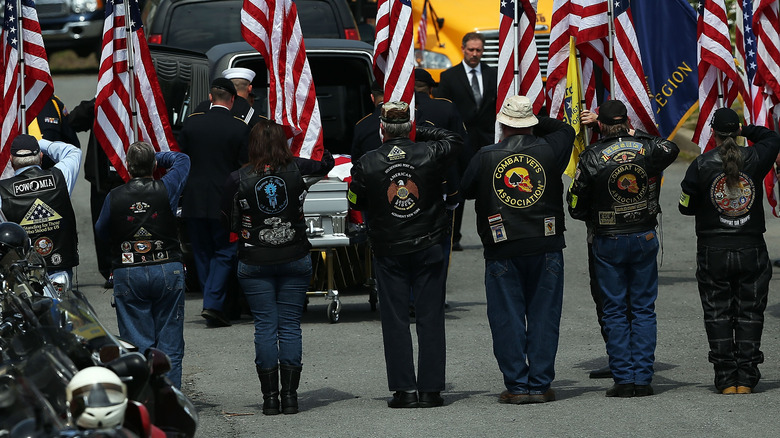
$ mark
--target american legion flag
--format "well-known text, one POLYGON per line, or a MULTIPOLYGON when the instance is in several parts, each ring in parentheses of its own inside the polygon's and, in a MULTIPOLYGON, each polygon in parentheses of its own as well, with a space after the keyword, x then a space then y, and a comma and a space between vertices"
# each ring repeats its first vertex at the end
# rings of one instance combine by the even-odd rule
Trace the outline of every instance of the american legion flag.
POLYGON ((105 18, 95 106, 95 119, 93 131, 98 142, 106 153, 111 163, 126 182, 130 177, 124 164, 127 148, 135 141, 146 141, 153 145, 157 151, 178 151, 167 116, 167 109, 160 88, 145 38, 137 0, 108 0, 105 5, 105 18))
POLYGON ((5 173, 10 172, 9 162, 11 141, 22 131, 23 119, 20 112, 25 110, 21 105, 20 92, 24 90, 24 103, 26 107, 24 122, 28 123, 36 117, 53 93, 53 85, 35 6, 32 0, 6 0, 4 6, 4 16, 0 46, 2 53, 2 68, 0 68, 0 81, 3 87, 0 103, 0 119, 2 126, 0 133, 0 168, 5 173), (25 78, 22 88, 19 78, 23 67, 25 78), (24 56, 21 63, 19 55, 24 56), (20 48, 19 41, 24 42, 20 48))
POLYGON ((413 32, 411 19, 412 15, 411 0, 377 0, 376 30, 374 48, 374 75, 377 81, 384 85, 385 102, 396 101, 402 101, 409 104, 411 120, 415 121, 414 76, 413 32))
MULTIPOLYGON (((522 95, 528 97, 533 105, 534 113, 538 113, 545 103, 543 86, 534 33, 536 21, 536 12, 530 0, 504 0, 498 0, 500 4, 498 83, 496 113, 500 112, 505 100, 512 95, 522 95)), ((496 128, 496 142, 501 134, 496 128)))
POLYGON ((324 150, 321 117, 310 67, 305 51, 305 46, 295 3, 291 0, 244 0, 241 16, 241 31, 243 38, 262 55, 269 72, 269 113, 271 118, 285 128, 292 152, 297 156, 320 160, 324 150))

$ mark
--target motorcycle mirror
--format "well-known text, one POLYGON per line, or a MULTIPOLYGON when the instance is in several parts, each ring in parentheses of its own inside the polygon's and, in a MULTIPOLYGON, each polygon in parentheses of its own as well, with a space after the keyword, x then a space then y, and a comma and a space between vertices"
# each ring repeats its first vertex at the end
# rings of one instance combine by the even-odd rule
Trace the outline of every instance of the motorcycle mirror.
POLYGON ((100 361, 105 364, 110 362, 120 357, 120 351, 119 346, 115 345, 105 345, 100 348, 99 355, 100 361))
POLYGON ((150 366, 150 371, 151 375, 159 376, 164 374, 171 370, 171 364, 170 360, 166 354, 160 350, 155 348, 151 348, 146 351, 146 357, 149 362, 150 366))
POLYGON ((128 398, 138 400, 149 380, 150 370, 146 358, 140 353, 135 352, 122 355, 109 362, 105 366, 119 376, 127 388, 128 398))

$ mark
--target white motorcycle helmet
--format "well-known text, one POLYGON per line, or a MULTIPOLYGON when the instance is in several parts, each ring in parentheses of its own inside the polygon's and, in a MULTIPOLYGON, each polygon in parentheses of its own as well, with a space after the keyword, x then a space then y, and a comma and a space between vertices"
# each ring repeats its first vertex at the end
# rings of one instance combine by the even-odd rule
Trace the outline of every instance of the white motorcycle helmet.
POLYGON ((84 369, 75 374, 67 386, 66 395, 73 421, 77 426, 87 429, 102 429, 120 426, 123 422, 128 401, 127 397, 126 386, 115 373, 104 367, 93 366, 84 369))

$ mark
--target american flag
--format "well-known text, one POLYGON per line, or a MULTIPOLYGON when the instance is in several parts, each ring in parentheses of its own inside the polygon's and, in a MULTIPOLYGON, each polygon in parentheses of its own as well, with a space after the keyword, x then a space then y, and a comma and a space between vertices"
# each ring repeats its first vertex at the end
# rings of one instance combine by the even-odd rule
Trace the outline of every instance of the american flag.
POLYGON ((756 0, 754 4, 753 19, 752 23, 757 42, 756 52, 757 72, 756 84, 765 88, 764 93, 770 96, 771 104, 775 106, 775 112, 780 111, 776 105, 780 105, 780 49, 780 0, 756 0))
POLYGON ((53 85, 35 6, 32 0, 22 0, 20 14, 15 0, 6 0, 0 46, 1 44, 3 67, 0 67, 0 81, 3 85, 3 93, 0 102, 0 119, 2 126, 0 133, 0 168, 4 172, 9 171, 10 145, 13 140, 21 131, 22 125, 19 76, 23 66, 25 76, 24 87, 25 94, 24 101, 26 107, 25 122, 32 121, 50 98, 53 92, 53 85), (23 31, 23 63, 19 64, 19 22, 21 18, 23 31))
POLYGON ((374 48, 374 75, 377 81, 384 84, 385 102, 396 101, 402 101, 409 104, 411 113, 411 120, 414 120, 415 101, 414 96, 414 66, 411 16, 412 16, 411 0, 378 0, 377 6, 376 29, 374 48))
MULTIPOLYGON (((500 111, 506 98, 517 94, 527 96, 533 104, 533 109, 536 114, 544 105, 544 91, 534 35, 536 20, 536 11, 529 0, 522 0, 516 5, 523 8, 516 11, 515 0, 499 0, 501 17, 499 31, 498 89, 497 93, 496 112, 500 111), (518 57, 517 64, 518 69, 516 72, 515 57, 518 57), (515 21, 515 12, 519 15, 515 21)), ((496 129, 496 141, 501 133, 496 129)))
POLYGON ((321 118, 310 67, 306 56, 304 42, 295 3, 291 0, 244 0, 241 13, 242 35, 264 58, 270 77, 269 100, 270 112, 272 119, 285 127, 293 153, 297 156, 319 160, 324 150, 321 118))
POLYGON ((135 141, 146 141, 153 145, 157 151, 178 151, 167 116, 167 109, 160 88, 145 38, 137 0, 107 0, 105 6, 102 48, 95 106, 95 121, 93 131, 97 140, 122 178, 126 180, 130 178, 124 163, 127 148, 135 141), (137 137, 133 130, 134 108, 137 130, 137 137), (129 35, 126 27, 129 23, 129 35))
POLYGON ((699 88, 699 117, 692 141, 698 144, 702 152, 713 149, 714 143, 709 125, 715 110, 721 107, 730 107, 739 93, 740 83, 733 57, 727 21, 727 13, 723 0, 701 0, 697 26, 698 40, 697 49, 699 88))
POLYGON ((423 7, 421 16, 418 28, 418 40, 419 46, 421 50, 425 50, 427 43, 427 25, 428 21, 427 16, 429 5, 428 0, 425 0, 423 7))
POLYGON ((756 41, 752 26, 753 11, 752 6, 748 0, 744 0, 738 3, 737 25, 735 33, 735 43, 737 51, 737 60, 745 94, 743 98, 745 119, 748 123, 763 126, 772 126, 766 123, 771 121, 771 117, 768 117, 768 107, 762 87, 757 86, 754 82, 757 68, 756 49, 756 41))

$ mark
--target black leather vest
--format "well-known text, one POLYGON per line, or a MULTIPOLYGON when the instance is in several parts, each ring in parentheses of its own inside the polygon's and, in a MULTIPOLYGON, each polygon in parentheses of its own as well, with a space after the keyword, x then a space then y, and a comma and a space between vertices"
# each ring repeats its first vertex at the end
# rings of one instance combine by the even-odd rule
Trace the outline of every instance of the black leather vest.
POLYGON ((596 234, 623 234, 647 231, 653 229, 657 224, 656 216, 659 211, 660 175, 648 174, 649 163, 645 152, 651 147, 649 139, 635 137, 607 138, 602 144, 593 145, 596 161, 596 179, 594 185, 590 221, 596 234))
POLYGON ((288 262, 301 258, 308 252, 311 246, 306 235, 306 227, 303 215, 303 205, 306 194, 306 187, 299 170, 294 162, 290 162, 286 168, 261 174, 246 166, 239 170, 240 181, 236 200, 239 217, 233 220, 238 223, 239 244, 238 255, 241 261, 248 264, 272 264, 288 262))
POLYGON ((128 267, 181 261, 181 249, 178 237, 176 219, 171 209, 167 189, 162 181, 149 178, 134 178, 123 185, 112 190, 110 196, 110 220, 112 265, 114 269, 128 267))
POLYGON ((436 156, 426 142, 416 143, 407 138, 395 138, 386 142, 378 149, 364 156, 361 161, 366 179, 371 207, 368 216, 369 236, 375 254, 382 256, 399 255, 419 251, 440 243, 448 229, 448 225, 443 198, 442 183, 444 179, 445 161, 442 156, 436 156))
POLYGON ((48 272, 69 269, 79 264, 77 235, 75 215, 69 196, 65 179, 61 171, 55 167, 45 171, 38 167, 31 167, 20 174, 10 178, 0 181, 0 196, 2 196, 2 210, 8 220, 19 224, 27 231, 35 249, 45 259, 48 272))
POLYGON ((483 149, 479 171, 482 179, 490 179, 489 183, 480 184, 481 192, 476 199, 476 208, 478 219, 477 230, 485 247, 506 241, 562 235, 564 231, 563 184, 556 163, 557 159, 551 147, 543 139, 528 135, 516 135, 505 139, 500 143, 483 149))
POLYGON ((698 236, 728 235, 732 236, 750 234, 761 235, 765 230, 765 222, 763 204, 763 175, 756 175, 758 164, 758 156, 752 148, 738 148, 743 158, 743 168, 740 174, 740 188, 728 189, 720 155, 717 150, 703 155, 697 159, 699 192, 705 196, 697 203, 696 220, 696 231, 698 236))

